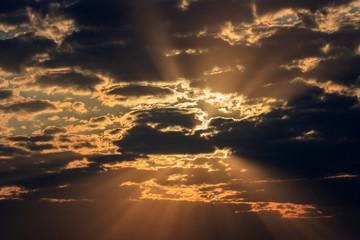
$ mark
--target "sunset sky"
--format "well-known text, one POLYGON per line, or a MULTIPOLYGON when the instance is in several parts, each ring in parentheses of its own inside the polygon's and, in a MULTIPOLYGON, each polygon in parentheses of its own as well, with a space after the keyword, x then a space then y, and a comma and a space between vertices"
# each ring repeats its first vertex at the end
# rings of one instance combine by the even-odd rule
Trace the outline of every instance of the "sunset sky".
POLYGON ((0 239, 9 240, 35 239, 68 240, 198 240, 247 239, 261 240, 322 239, 326 240, 359 239, 360 228, 360 0, 67 0, 0 0, 0 239))

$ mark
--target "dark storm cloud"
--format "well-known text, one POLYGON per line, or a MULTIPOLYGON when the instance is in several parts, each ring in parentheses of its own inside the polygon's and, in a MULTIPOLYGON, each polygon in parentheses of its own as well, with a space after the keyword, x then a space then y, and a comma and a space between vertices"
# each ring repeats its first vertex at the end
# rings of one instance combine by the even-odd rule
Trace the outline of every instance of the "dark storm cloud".
MULTIPOLYGON (((160 52, 151 36, 160 34, 168 29, 175 32, 177 28, 186 26, 190 29, 185 31, 191 31, 195 29, 194 23, 203 28, 218 22, 217 18, 206 13, 206 11, 216 11, 216 15, 225 21, 238 21, 253 19, 249 3, 228 1, 220 3, 216 1, 194 3, 192 11, 183 11, 177 7, 178 1, 147 1, 131 3, 110 0, 103 2, 102 6, 98 6, 96 1, 80 1, 66 9, 68 15, 75 19, 79 30, 66 38, 61 47, 62 51, 55 53, 52 59, 44 62, 44 66, 48 67, 71 66, 79 66, 83 68, 112 73, 120 81, 161 80, 172 80, 177 77, 175 73, 168 74, 164 77, 159 68, 153 61, 167 63, 167 58, 160 52), (171 19, 168 25, 163 19, 158 20, 148 11, 149 7, 157 9, 171 19), (108 14, 114 11, 124 11, 124 14, 108 14), (223 11, 218 11, 220 7, 223 11), (91 13, 96 10, 96 14, 91 13)), ((173 35, 170 31, 165 37, 172 41, 173 35)))
POLYGON ((328 54, 330 55, 334 55, 334 56, 338 55, 342 57, 346 56, 350 56, 354 55, 357 47, 358 47, 359 43, 358 38, 360 37, 360 33, 356 27, 356 25, 352 25, 348 26, 344 26, 342 27, 337 31, 329 35, 327 39, 328 43, 330 43, 331 47, 328 54))
POLYGON ((12 95, 13 97, 13 93, 12 90, 0 90, 0 100, 2 99, 6 99, 11 97, 12 95))
MULTIPOLYGON (((125 154, 102 155, 98 154, 90 155, 83 155, 73 152, 66 152, 44 153, 34 152, 25 156, 11 156, 15 154, 2 155, 8 157, 2 159, 0 162, 0 185, 18 185, 33 189, 45 190, 49 187, 55 187, 69 183, 75 179, 79 179, 84 177, 88 177, 102 170, 101 164, 112 163, 127 161, 132 161, 139 155, 125 154), (64 169, 68 164, 72 162, 86 157, 90 163, 86 168, 82 168, 64 169)), ((4 148, 0 145, 0 152, 4 148)))
POLYGON ((75 20, 78 30, 66 38, 62 44, 58 52, 53 54, 52 59, 44 62, 44 66, 49 67, 73 66, 78 66, 83 68, 112 74, 118 81, 163 80, 149 55, 149 47, 144 44, 136 30, 132 25, 133 20, 131 16, 132 12, 127 1, 111 1, 104 1, 100 6, 97 1, 79 1, 73 4, 64 10, 69 17, 75 20))
POLYGON ((30 20, 25 8, 21 8, 23 9, 16 10, 10 14, 4 14, 4 13, 0 15, 0 23, 2 23, 12 25, 20 25, 20 24, 28 22, 30 20))
MULTIPOLYGON (((20 185, 32 188, 38 188, 44 186, 54 186, 59 184, 63 184, 65 180, 75 177, 75 175, 69 174, 69 171, 64 173, 58 171, 69 163, 75 160, 81 159, 85 156, 72 152, 61 152, 44 154, 33 152, 33 154, 26 156, 18 156, 6 159, 2 162, 0 182, 1 185, 20 185)), ((34 149, 38 151, 42 149, 34 149)))
POLYGON ((131 1, 104 0, 100 5, 97 0, 81 0, 72 5, 66 9, 66 13, 74 19, 79 26, 86 28, 122 28, 128 25, 131 21, 131 15, 132 11, 131 7, 131 1))
POLYGON ((38 77, 36 82, 41 85, 44 86, 58 86, 66 88, 69 87, 82 90, 94 90, 94 87, 98 84, 102 82, 102 80, 97 77, 93 76, 87 76, 80 73, 73 72, 70 72, 66 73, 52 73, 38 77))
POLYGON ((276 110, 263 116, 261 121, 245 121, 235 122, 231 120, 218 118, 211 121, 210 125, 216 128, 220 133, 214 136, 212 140, 219 147, 231 146, 237 154, 270 166, 286 169, 288 174, 294 174, 299 177, 320 176, 342 172, 353 172, 357 175, 360 168, 357 158, 357 147, 360 143, 360 129, 357 123, 360 118, 359 108, 353 106, 359 102, 356 98, 340 96, 334 94, 310 99, 312 100, 301 99, 294 101, 291 110, 276 110))
POLYGON ((173 126, 178 126, 187 128, 192 129, 197 125, 201 125, 201 121, 196 118, 194 113, 189 113, 176 109, 153 109, 146 111, 138 111, 133 113, 138 117, 135 121, 138 124, 143 124, 152 123, 157 124, 155 129, 160 129, 173 126))
POLYGON ((190 11, 184 11, 179 8, 179 1, 175 0, 151 1, 135 1, 137 2, 108 0, 104 1, 100 6, 96 0, 89 1, 79 1, 66 9, 66 13, 70 16, 75 19, 78 25, 85 28, 96 28, 121 29, 135 27, 140 28, 142 21, 152 21, 151 17, 151 13, 147 12, 148 9, 154 9, 167 17, 170 21, 171 27, 177 30, 199 30, 209 25, 216 25, 228 21, 248 21, 252 19, 251 5, 251 1, 245 0, 233 1, 229 0, 221 1, 194 1, 191 5, 190 11), (206 14, 212 11, 212 15, 206 14))
POLYGON ((309 92, 308 95, 303 95, 293 99, 287 103, 288 105, 293 108, 292 110, 294 113, 299 112, 299 113, 313 110, 323 112, 321 111, 330 112, 342 111, 349 112, 354 111, 356 112, 358 108, 359 100, 357 97, 351 96, 346 96, 335 94, 337 93, 331 94, 325 94, 315 90, 315 88, 313 92, 309 92))
POLYGON ((123 87, 117 87, 111 90, 106 94, 111 95, 131 96, 150 96, 148 95, 159 96, 168 95, 172 93, 169 89, 151 86, 131 85, 123 87))
POLYGON ((27 0, 21 0, 17 1, 5 0, 1 2, 2 6, 0 12, 2 14, 4 14, 16 11, 20 9, 22 9, 29 6, 30 7, 34 7, 38 5, 40 3, 38 2, 27 0))
MULTIPOLYGON (((238 22, 252 20, 251 1, 197 1, 192 3, 188 10, 184 11, 178 8, 177 1, 144 2, 131 4, 118 1, 105 1, 101 8, 93 8, 95 1, 79 1, 66 9, 68 15, 76 20, 79 30, 66 38, 61 47, 62 51, 53 54, 52 59, 44 62, 45 67, 55 67, 78 66, 83 68, 112 73, 118 81, 163 80, 170 80, 176 77, 198 78, 203 76, 204 71, 211 69, 215 65, 219 66, 241 64, 245 66, 245 73, 230 73, 222 78, 236 80, 240 85, 236 89, 243 89, 243 85, 251 82, 258 81, 258 87, 261 91, 262 83, 277 81, 287 81, 302 74, 299 70, 288 70, 279 68, 283 64, 288 64, 291 60, 309 57, 323 56, 321 49, 332 37, 326 34, 297 27, 278 29, 277 33, 260 41, 260 47, 231 46, 222 41, 209 36, 182 38, 175 38, 171 32, 181 31, 181 28, 185 32, 216 25, 216 33, 220 30, 220 26, 227 21, 238 22), (163 76, 153 60, 157 58, 157 62, 167 62, 166 58, 163 53, 158 51, 151 41, 143 36, 150 36, 158 33, 158 28, 163 28, 171 31, 165 36, 175 48, 210 48, 206 55, 189 55, 185 54, 173 57, 180 75, 163 76), (162 22, 154 22, 150 13, 139 17, 139 11, 145 12, 147 6, 151 6, 163 13, 163 17, 169 21, 168 26, 160 27, 162 22), (112 15, 107 13, 114 11, 123 11, 127 13, 112 15), (264 71, 258 71, 259 65, 263 66, 264 71), (96 9, 97 14, 91 14, 96 9)), ((260 0, 257 4, 259 8, 270 12, 272 8, 280 9, 284 6, 295 8, 313 6, 308 2, 300 4, 296 1, 289 2, 279 1, 269 4, 260 0)), ((317 9, 330 4, 330 1, 321 1, 315 5, 317 9)), ((217 87, 215 78, 220 76, 209 76, 210 86, 217 87)), ((303 21, 307 21, 303 15, 303 21)))
POLYGON ((0 106, 0 110, 1 110, 7 113, 16 112, 21 112, 23 111, 27 113, 30 113, 42 111, 48 109, 56 109, 55 105, 54 105, 48 101, 40 100, 29 100, 31 101, 23 102, 13 103, 9 105, 3 106, 5 105, 0 106))
POLYGON ((119 147, 119 151, 123 153, 148 154, 192 154, 213 152, 216 149, 204 139, 197 135, 185 135, 184 133, 171 131, 167 132, 162 132, 148 126, 144 125, 138 125, 129 130, 125 136, 120 140, 113 143, 119 147))
POLYGON ((46 53, 54 49, 55 43, 51 40, 39 37, 37 37, 32 34, 25 34, 18 37, 2 40, 0 40, 0 50, 1 54, 0 59, 0 67, 6 70, 10 71, 19 72, 26 65, 31 63, 32 57, 36 54, 42 53, 46 53))
MULTIPOLYGON (((54 54, 52 59, 44 62, 44 67, 60 67, 77 66, 95 71, 109 73, 115 77, 117 81, 132 81, 155 80, 162 80, 161 76, 149 57, 149 55, 142 45, 137 44, 135 39, 134 41, 124 44, 115 43, 107 45, 87 46, 77 46, 68 45, 69 48, 72 48, 72 51, 61 51, 54 54)), ((67 46, 67 39, 65 39, 62 47, 66 50, 67 46)), ((94 34, 94 38, 98 38, 98 34, 94 34)))
POLYGON ((306 76, 315 78, 319 81, 327 81, 330 79, 335 82, 338 83, 350 86, 356 85, 358 88, 360 85, 360 70, 358 66, 360 65, 360 55, 355 55, 357 56, 353 56, 335 59, 330 59, 327 61, 320 62, 318 67, 308 72, 306 76))

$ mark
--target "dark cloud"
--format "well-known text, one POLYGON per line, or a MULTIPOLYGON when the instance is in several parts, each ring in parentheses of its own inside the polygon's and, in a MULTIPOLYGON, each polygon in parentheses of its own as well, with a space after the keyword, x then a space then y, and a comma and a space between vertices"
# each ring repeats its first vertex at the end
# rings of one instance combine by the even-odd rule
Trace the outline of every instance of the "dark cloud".
POLYGON ((0 67, 6 70, 11 71, 18 72, 22 70, 25 65, 31 64, 33 56, 40 53, 46 53, 54 49, 55 43, 51 40, 39 37, 37 37, 32 34, 25 34, 18 37, 10 38, 11 39, 0 40, 0 50, 2 54, 0 58, 0 67))
POLYGON ((112 154, 108 155, 101 155, 89 157, 89 160, 94 162, 97 163, 107 164, 108 163, 114 163, 126 161, 133 161, 140 155, 132 154, 120 154, 122 155, 116 154, 112 154))
POLYGON ((148 154, 191 154, 212 152, 215 150, 213 146, 204 139, 197 135, 185 135, 184 133, 171 131, 167 132, 162 132, 148 126, 144 125, 138 125, 129 130, 125 136, 120 140, 113 143, 119 147, 119 151, 123 153, 148 154))
POLYGON ((313 28, 318 27, 318 26, 315 20, 315 16, 311 14, 303 13, 298 13, 298 16, 302 21, 306 27, 307 28, 313 28))
POLYGON ((28 16, 25 8, 23 8, 15 11, 10 14, 4 14, 4 13, 0 15, 0 23, 2 23, 12 25, 18 25, 29 22, 29 16, 28 16))
POLYGON ((156 129, 160 129, 169 127, 174 126, 178 126, 192 129, 197 125, 201 125, 201 121, 196 118, 194 113, 189 113, 176 109, 154 109, 146 111, 138 111, 133 113, 138 118, 134 121, 139 124, 144 124, 151 123, 156 124, 156 129))
POLYGON ((91 118, 90 122, 94 123, 103 122, 108 118, 104 116, 99 116, 101 117, 97 117, 91 118))
MULTIPOLYGON (((174 80, 179 76, 167 66, 169 60, 164 56, 163 47, 156 43, 159 39, 168 38, 171 42, 176 40, 172 38, 175 31, 187 31, 202 30, 206 27, 219 24, 217 17, 221 18, 222 24, 226 21, 232 21, 252 20, 252 15, 250 5, 247 1, 227 1, 220 3, 216 1, 205 2, 201 1, 193 3, 192 10, 185 12, 177 7, 178 1, 144 1, 133 3, 109 0, 104 2, 100 9, 92 7, 98 3, 94 1, 80 1, 66 9, 68 15, 75 19, 80 29, 65 39, 61 47, 62 51, 56 53, 51 60, 43 62, 46 67, 65 66, 79 66, 83 68, 112 73, 120 81, 167 80, 174 80), (215 11, 217 16, 211 16, 205 11, 215 11), (168 22, 161 19, 162 13, 170 20, 168 22), (108 14, 114 11, 119 11, 125 14, 108 14), (154 38, 155 34, 161 37, 157 40, 154 38), (96 9, 96 14, 90 13, 96 9), (96 63, 91 59, 97 59, 96 63), (185 25, 187 29, 182 29, 185 25)), ((182 70, 187 71, 186 66, 182 70)))
POLYGON ((55 138, 52 136, 47 135, 44 135, 40 136, 33 136, 29 137, 23 136, 16 136, 8 137, 9 142, 10 141, 21 142, 46 142, 51 141, 55 138))
POLYGON ((0 100, 2 99, 6 99, 11 97, 12 95, 13 97, 13 93, 12 90, 0 90, 0 100))
POLYGON ((68 72, 70 73, 53 73, 45 75, 38 77, 36 82, 39 84, 43 86, 57 86, 66 88, 71 87, 76 89, 87 90, 94 90, 94 87, 98 84, 102 82, 102 80, 97 77, 93 76, 87 76, 80 73, 72 72, 68 72))
MULTIPOLYGON (((56 53, 51 60, 45 61, 43 65, 50 68, 57 67, 63 67, 76 66, 87 69, 108 73, 115 77, 117 81, 145 81, 143 80, 157 81, 162 80, 161 75, 149 57, 148 53, 144 48, 144 46, 139 45, 134 41, 127 44, 105 45, 85 47, 74 47, 72 51, 64 51, 56 53)), ((63 44, 64 48, 66 48, 67 40, 65 40, 63 44)), ((70 44, 69 47, 73 48, 70 44)))
POLYGON ((83 0, 77 2, 66 9, 66 13, 72 18, 76 20, 77 25, 86 28, 121 28, 127 26, 131 21, 131 9, 130 7, 131 3, 127 1, 105 0, 99 5, 96 0, 83 0))
POLYGON ((38 4, 39 6, 39 1, 37 2, 32 1, 28 0, 22 0, 14 2, 14 1, 9 0, 5 0, 1 3, 2 9, 1 7, 0 13, 5 14, 3 13, 8 13, 27 7, 36 7, 38 4))
POLYGON ((213 142, 220 147, 231 146, 238 155, 257 161, 263 164, 284 169, 289 175, 293 174, 298 177, 321 176, 343 172, 358 172, 359 167, 356 158, 359 141, 360 129, 356 122, 360 117, 360 110, 354 106, 359 103, 356 98, 333 95, 327 95, 315 100, 313 99, 305 105, 303 101, 294 102, 291 110, 280 110, 264 115, 260 122, 247 120, 238 122, 231 120, 218 118, 211 121, 210 125, 220 132, 213 137, 213 142), (315 135, 305 138, 306 133, 315 135))
POLYGON ((0 106, 0 110, 1 110, 7 113, 16 112, 23 112, 30 113, 42 111, 48 109, 56 109, 55 105, 54 105, 48 101, 40 100, 29 100, 31 101, 14 103, 4 106, 5 105, 0 106))
POLYGON ((61 133, 66 133, 66 129, 63 127, 49 126, 45 128, 42 132, 45 134, 53 135, 61 133))
MULTIPOLYGON (((45 66, 51 67, 60 66, 76 66, 114 74, 118 81, 163 80, 170 80, 178 77, 195 78, 202 77, 204 72, 215 66, 241 64, 245 66, 245 72, 229 76, 220 77, 241 84, 235 89, 243 89, 244 84, 256 81, 261 89, 262 84, 277 81, 288 81, 297 76, 302 75, 300 71, 289 71, 279 68, 281 64, 287 64, 292 60, 307 57, 322 56, 321 47, 331 39, 327 34, 312 31, 307 28, 300 27, 278 28, 274 35, 260 40, 260 47, 230 46, 223 41, 209 36, 182 38, 174 38, 172 31, 189 32, 197 30, 202 30, 207 27, 208 32, 211 26, 215 26, 216 32, 220 31, 219 26, 227 21, 238 22, 252 20, 251 1, 196 1, 191 4, 188 10, 184 11, 179 9, 176 1, 143 2, 134 4, 130 4, 119 1, 106 1, 97 14, 91 14, 84 9, 91 9, 95 2, 80 1, 69 8, 70 15, 75 18, 83 29, 75 32, 66 39, 61 47, 65 50, 56 53, 51 60, 45 62, 45 66), (166 49, 158 48, 154 43, 155 39, 151 40, 151 35, 166 33, 170 28, 171 30, 166 37, 174 48, 210 48, 206 55, 193 55, 183 54, 173 57, 174 62, 179 70, 177 74, 171 73, 164 74, 159 63, 166 64, 168 61, 161 51, 166 49), (168 20, 168 25, 164 26, 149 13, 142 16, 137 16, 137 12, 143 10, 147 7, 154 8, 163 13, 168 20), (121 15, 115 25, 110 21, 107 8, 113 11, 132 9, 129 13, 121 15), (256 71, 259 65, 263 66, 264 71, 256 71), (95 64, 91 59, 98 59, 95 64), (73 51, 65 51, 69 47, 73 51), (212 12, 211 18, 208 12, 212 12), (141 74, 137 71, 141 68, 141 74)), ((279 9, 283 6, 298 8, 297 1, 288 2, 277 1, 270 5, 261 1, 256 4, 269 11, 273 8, 279 9)), ((322 1, 316 4, 317 8, 330 4, 330 1, 322 1)), ((124 95, 134 89, 119 90, 113 91, 124 95)), ((303 4, 303 7, 314 6, 308 2, 303 4)), ((216 87, 215 80, 210 80, 211 86, 216 87)), ((302 16, 307 19, 312 16, 302 16)), ((344 3, 339 1, 334 4, 344 3)), ((309 25, 309 20, 304 20, 309 25)))
POLYGON ((42 144, 31 143, 23 145, 28 149, 32 151, 40 151, 52 149, 56 149, 55 148, 52 144, 42 144))
POLYGON ((360 71, 357 67, 360 63, 360 55, 355 55, 357 56, 346 57, 334 59, 330 59, 326 61, 320 62, 318 67, 308 72, 306 76, 310 78, 315 78, 319 81, 325 82, 331 80, 337 83, 344 85, 352 86, 357 85, 355 86, 360 86, 360 71))
MULTIPOLYGON (((18 185, 25 186, 28 188, 36 188, 50 186, 56 186, 65 183, 72 178, 76 178, 76 172, 66 171, 68 172, 59 172, 59 170, 65 167, 70 162, 84 158, 83 155, 72 152, 64 152, 46 153, 46 154, 38 152, 39 150, 43 150, 42 145, 36 146, 33 153, 26 156, 18 156, 6 159, 2 163, 0 182, 1 185, 18 185)), ((28 147, 34 147, 33 145, 28 147)))
POLYGON ((151 95, 156 96, 160 96, 167 95, 172 93, 169 89, 151 86, 131 85, 123 87, 117 87, 109 91, 107 94, 112 95, 131 96, 147 96, 151 95))
POLYGON ((2 144, 0 144, 0 155, 3 156, 7 156, 20 155, 24 155, 28 154, 28 152, 18 148, 4 145, 2 144))

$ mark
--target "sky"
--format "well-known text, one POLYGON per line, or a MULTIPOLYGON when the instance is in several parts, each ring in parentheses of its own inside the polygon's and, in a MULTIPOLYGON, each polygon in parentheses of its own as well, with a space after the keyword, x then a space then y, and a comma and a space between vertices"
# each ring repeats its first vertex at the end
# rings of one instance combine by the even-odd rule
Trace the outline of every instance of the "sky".
POLYGON ((359 225, 360 141, 360 0, 122 0, 1 0, 0 8, 0 239, 70 239, 108 240, 227 239, 327 239, 357 239, 360 235, 359 225))

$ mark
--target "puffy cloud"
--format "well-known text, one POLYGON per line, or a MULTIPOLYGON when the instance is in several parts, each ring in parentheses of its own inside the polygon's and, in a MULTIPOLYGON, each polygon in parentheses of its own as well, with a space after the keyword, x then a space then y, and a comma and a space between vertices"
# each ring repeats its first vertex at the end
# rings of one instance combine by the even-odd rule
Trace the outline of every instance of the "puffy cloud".
POLYGON ((77 101, 72 103, 70 108, 72 109, 70 110, 80 113, 86 113, 87 111, 86 107, 85 109, 85 104, 82 102, 77 101))
POLYGON ((85 158, 81 160, 76 160, 68 163, 65 167, 65 169, 83 168, 89 167, 88 166, 90 162, 85 158))

